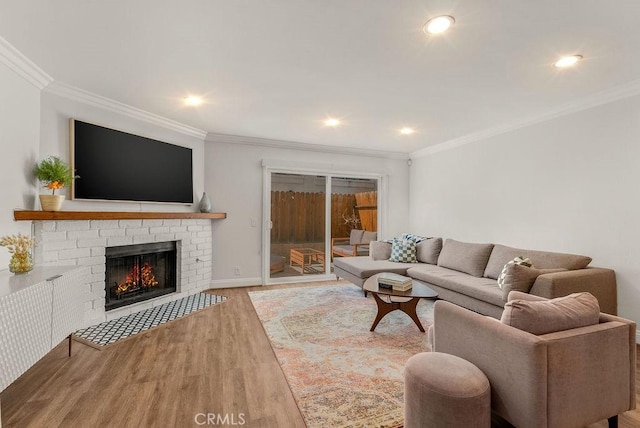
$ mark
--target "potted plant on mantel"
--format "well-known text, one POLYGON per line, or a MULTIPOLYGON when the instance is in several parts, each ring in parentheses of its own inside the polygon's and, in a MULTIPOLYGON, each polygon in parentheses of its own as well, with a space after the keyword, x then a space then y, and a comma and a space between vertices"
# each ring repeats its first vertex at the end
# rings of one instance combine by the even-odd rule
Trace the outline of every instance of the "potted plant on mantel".
POLYGON ((62 189, 66 185, 71 183, 74 179, 79 177, 74 175, 70 167, 60 159, 54 156, 49 157, 36 164, 34 171, 35 176, 44 186, 52 191, 51 195, 43 194, 39 195, 40 200, 43 211, 59 211, 65 198, 64 195, 55 194, 56 190, 62 189))

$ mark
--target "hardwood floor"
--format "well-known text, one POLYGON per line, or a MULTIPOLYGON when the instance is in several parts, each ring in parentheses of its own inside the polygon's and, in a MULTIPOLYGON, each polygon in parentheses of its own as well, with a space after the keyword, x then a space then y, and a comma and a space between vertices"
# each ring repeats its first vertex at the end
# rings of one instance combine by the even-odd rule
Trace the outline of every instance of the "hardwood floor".
MULTIPOLYGON (((214 290, 216 294, 228 296, 229 300, 148 332, 117 343, 101 351, 75 342, 71 359, 67 355, 67 343, 63 342, 0 394, 2 409, 2 427, 182 427, 234 425, 252 427, 305 427, 304 422, 247 293, 264 287, 214 290), (208 415, 215 424, 203 425, 208 415)), ((620 416, 619 427, 640 427, 640 409, 620 416)), ((272 288, 315 286, 323 283, 280 285, 272 288)), ((589 427, 607 427, 606 420, 589 427)))

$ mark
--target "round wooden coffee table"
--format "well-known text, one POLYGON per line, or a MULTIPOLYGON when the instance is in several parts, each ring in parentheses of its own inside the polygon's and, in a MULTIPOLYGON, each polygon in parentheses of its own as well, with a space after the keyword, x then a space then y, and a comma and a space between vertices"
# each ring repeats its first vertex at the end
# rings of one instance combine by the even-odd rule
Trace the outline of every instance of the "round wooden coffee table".
POLYGON ((407 314, 415 323, 421 332, 425 331, 417 315, 416 309, 418 301, 422 298, 433 300, 438 299, 438 293, 419 281, 413 280, 411 289, 406 291, 396 291, 386 288, 380 288, 377 279, 379 273, 367 279, 363 285, 364 290, 372 293, 377 304, 377 316, 369 331, 374 331, 381 319, 389 313, 395 310, 399 310, 407 314), (401 298, 394 301, 392 297, 401 298), (380 297, 386 295, 386 299, 380 297))

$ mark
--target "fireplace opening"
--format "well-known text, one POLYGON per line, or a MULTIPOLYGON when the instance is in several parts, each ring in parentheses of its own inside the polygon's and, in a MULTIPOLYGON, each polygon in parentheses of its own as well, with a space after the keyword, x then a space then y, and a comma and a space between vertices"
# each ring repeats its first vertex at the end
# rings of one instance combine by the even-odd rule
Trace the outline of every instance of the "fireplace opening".
POLYGON ((106 311, 153 298, 176 291, 177 287, 176 275, 177 257, 177 246, 175 241, 167 242, 111 247, 106 247, 105 307, 106 311))

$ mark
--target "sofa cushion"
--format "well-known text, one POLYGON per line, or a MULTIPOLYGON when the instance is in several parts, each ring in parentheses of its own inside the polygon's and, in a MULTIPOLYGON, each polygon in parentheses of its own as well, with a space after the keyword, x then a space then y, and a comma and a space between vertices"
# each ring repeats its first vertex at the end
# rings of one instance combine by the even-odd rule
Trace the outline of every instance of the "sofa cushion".
POLYGON ((369 244, 371 242, 376 240, 377 238, 377 232, 369 231, 364 231, 362 238, 361 243, 365 244, 369 244))
POLYGON ((416 244, 428 239, 429 238, 425 237, 409 233, 404 233, 401 235, 401 239, 406 239, 414 241, 416 244))
POLYGON ((354 229, 350 231, 350 240, 349 244, 352 245, 359 244, 362 242, 362 238, 364 233, 364 230, 354 229))
POLYGON ((460 271, 476 277, 482 277, 494 244, 486 244, 459 242, 452 239, 447 239, 444 243, 438 259, 438 266, 460 271))
POLYGON ((387 260, 391 257, 391 252, 392 244, 388 242, 382 241, 372 241, 369 246, 370 248, 370 255, 373 260, 387 260))
POLYGON ((368 256, 336 258, 334 260, 334 266, 339 268, 359 278, 368 278, 376 273, 385 272, 390 272, 405 275, 408 268, 417 264, 413 263, 403 263, 393 262, 386 260, 374 260, 368 256))
POLYGON ((391 255, 389 261, 395 262, 410 263, 417 263, 416 252, 416 245, 415 241, 406 239, 401 239, 395 238, 392 244, 391 255))
MULTIPOLYGON (((333 252, 341 254, 353 254, 355 246, 349 245, 333 245, 333 252)), ((368 255, 369 249, 369 245, 357 246, 357 255, 364 255, 364 256, 368 255)))
POLYGON ((407 275, 415 279, 460 293, 491 304, 496 306, 503 307, 504 303, 502 292, 498 287, 496 281, 491 279, 480 277, 474 277, 464 273, 434 265, 426 264, 420 264, 407 270, 407 275))
POLYGON ((433 264, 437 264, 438 258, 442 248, 442 238, 429 238, 420 242, 416 246, 417 258, 418 262, 433 264))
POLYGON ((512 264, 521 265, 527 267, 531 267, 533 266, 529 258, 524 258, 519 256, 511 260, 506 263, 503 268, 497 280, 499 288, 503 288, 504 281, 508 273, 509 274, 513 274, 514 269, 510 269, 512 264))
POLYGON ((484 272, 484 276, 490 278, 497 279, 505 264, 510 260, 518 256, 526 257, 530 259, 535 267, 541 269, 563 268, 569 270, 584 269, 591 261, 590 257, 578 255, 543 251, 529 250, 520 249, 497 244, 493 248, 484 272))
POLYGON ((534 267, 529 267, 525 265, 512 263, 508 263, 505 267, 505 274, 501 289, 502 291, 504 300, 507 301, 508 294, 512 291, 518 291, 528 293, 539 275, 563 271, 567 270, 563 268, 555 269, 538 269, 534 267))
POLYGON ((501 319, 503 323, 527 332, 538 335, 598 324, 599 322, 600 311, 597 299, 589 293, 581 292, 550 300, 540 301, 513 300, 506 303, 501 319))

